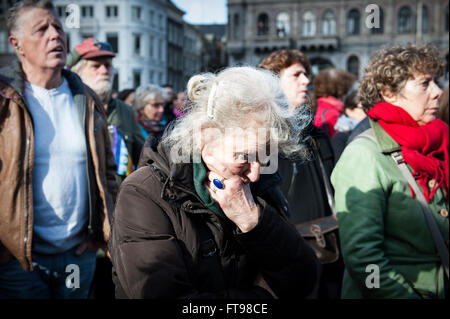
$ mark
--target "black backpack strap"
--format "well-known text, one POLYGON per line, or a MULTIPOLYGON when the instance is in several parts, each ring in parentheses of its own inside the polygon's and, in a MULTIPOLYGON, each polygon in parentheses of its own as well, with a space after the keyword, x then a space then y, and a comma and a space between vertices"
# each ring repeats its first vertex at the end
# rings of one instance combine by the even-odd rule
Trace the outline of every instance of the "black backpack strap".
POLYGON ((327 113, 328 109, 326 109, 322 112, 321 117, 322 124, 321 127, 324 131, 328 133, 327 127, 325 119, 325 114, 327 113))

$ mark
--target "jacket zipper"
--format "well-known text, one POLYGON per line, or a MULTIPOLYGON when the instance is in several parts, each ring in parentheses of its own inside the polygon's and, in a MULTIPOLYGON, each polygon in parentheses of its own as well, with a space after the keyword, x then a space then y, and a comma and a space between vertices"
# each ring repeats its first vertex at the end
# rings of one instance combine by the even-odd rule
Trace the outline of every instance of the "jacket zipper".
POLYGON ((88 111, 89 107, 85 102, 86 107, 83 116, 83 123, 85 127, 86 141, 86 172, 88 191, 89 214, 88 230, 88 234, 91 235, 93 234, 92 221, 92 205, 91 190, 89 170, 89 151, 90 147, 89 140, 89 122, 88 124, 88 128, 86 131, 86 114, 89 110, 88 111))
POLYGON ((24 258, 28 268, 30 269, 30 260, 28 260, 27 253, 28 232, 29 214, 29 204, 28 206, 29 198, 28 186, 29 182, 29 174, 28 169, 29 171, 30 150, 30 146, 31 142, 30 141, 31 137, 30 136, 31 128, 28 124, 27 140, 26 145, 27 152, 26 167, 25 173, 26 171, 26 179, 25 183, 27 188, 25 192, 26 194, 25 198, 26 202, 25 207, 25 226, 24 247, 24 258))

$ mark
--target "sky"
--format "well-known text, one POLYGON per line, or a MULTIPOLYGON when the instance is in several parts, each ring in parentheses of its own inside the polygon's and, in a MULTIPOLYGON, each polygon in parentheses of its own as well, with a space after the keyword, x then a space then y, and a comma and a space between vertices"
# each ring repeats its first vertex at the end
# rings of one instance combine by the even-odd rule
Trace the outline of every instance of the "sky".
POLYGON ((216 23, 223 24, 227 22, 227 13, 226 0, 171 0, 175 5, 182 10, 185 11, 184 20, 192 24, 212 24, 216 23))

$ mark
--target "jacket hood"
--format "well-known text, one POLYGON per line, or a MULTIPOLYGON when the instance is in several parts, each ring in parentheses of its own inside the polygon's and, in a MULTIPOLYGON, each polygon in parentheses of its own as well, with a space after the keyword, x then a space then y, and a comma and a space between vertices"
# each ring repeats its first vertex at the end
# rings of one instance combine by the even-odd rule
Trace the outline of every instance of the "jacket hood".
MULTIPOLYGON (((21 65, 20 61, 16 58, 8 65, 0 69, 0 81, 4 82, 9 86, 13 88, 20 96, 24 96, 25 79, 23 71, 21 65)), ((62 74, 66 79, 68 81, 69 87, 73 95, 84 94, 84 85, 82 81, 78 75, 66 69, 62 69, 62 74)))

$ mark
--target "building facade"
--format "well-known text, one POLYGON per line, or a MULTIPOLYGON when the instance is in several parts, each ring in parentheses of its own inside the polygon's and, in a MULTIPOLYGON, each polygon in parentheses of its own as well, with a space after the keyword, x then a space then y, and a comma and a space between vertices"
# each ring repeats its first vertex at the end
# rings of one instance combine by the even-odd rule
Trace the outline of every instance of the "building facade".
POLYGON ((204 59, 205 63, 205 69, 209 72, 215 72, 222 69, 228 65, 228 57, 226 49, 226 45, 227 41, 226 36, 226 31, 227 25, 223 24, 211 24, 207 25, 198 25, 196 26, 202 34, 204 39, 205 53, 206 58, 204 59))
POLYGON ((13 59, 14 55, 14 51, 10 45, 8 39, 8 33, 6 27, 6 20, 5 16, 8 9, 17 1, 15 0, 0 0, 0 67, 5 65, 9 63, 13 59))
MULTIPOLYGON (((206 70, 205 65, 206 63, 204 59, 206 55, 204 41, 203 36, 197 28, 196 26, 185 22, 184 25, 184 33, 183 56, 183 83, 186 85, 190 77, 198 73, 206 70)), ((185 91, 185 88, 181 89, 185 91)))
POLYGON ((153 83, 161 85, 167 80, 167 42, 166 37, 167 5, 165 0, 144 1, 140 0, 99 0, 94 2, 89 0, 52 0, 57 13, 63 23, 64 29, 68 37, 68 45, 71 50, 89 36, 101 41, 105 41, 111 44, 116 54, 113 63, 115 72, 114 77, 114 90, 122 90, 128 88, 134 88, 142 84, 153 83), (79 28, 71 23, 70 16, 73 12, 70 4, 77 4, 80 16, 79 28))
MULTIPOLYGON (((305 53, 312 63, 313 73, 317 73, 320 69, 331 66, 347 70, 360 76, 364 67, 369 61, 374 52, 384 45, 393 44, 404 44, 409 42, 434 43, 448 59, 449 43, 449 0, 287 0, 228 0, 227 49, 231 65, 244 64, 256 65, 272 51, 284 48, 296 48, 305 53)), ((446 81, 448 82, 448 63, 447 61, 446 81)))
POLYGON ((183 58, 184 36, 184 23, 183 16, 186 13, 174 5, 172 1, 168 0, 167 17, 167 83, 173 86, 175 91, 179 91, 184 90, 185 84, 183 74, 183 58))

